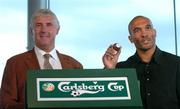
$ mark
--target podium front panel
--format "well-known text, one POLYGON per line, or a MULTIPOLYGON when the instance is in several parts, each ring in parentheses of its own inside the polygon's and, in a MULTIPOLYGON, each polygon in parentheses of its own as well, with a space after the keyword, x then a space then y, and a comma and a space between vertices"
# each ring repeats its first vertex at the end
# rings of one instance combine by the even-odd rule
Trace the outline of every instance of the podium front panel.
POLYGON ((140 93, 138 85, 138 81, 136 75, 135 69, 77 69, 75 70, 34 70, 28 71, 27 79, 26 100, 26 107, 29 109, 33 109, 42 108, 46 109, 57 108, 59 109, 64 108, 110 108, 133 109, 142 109, 142 105, 141 100, 140 93))

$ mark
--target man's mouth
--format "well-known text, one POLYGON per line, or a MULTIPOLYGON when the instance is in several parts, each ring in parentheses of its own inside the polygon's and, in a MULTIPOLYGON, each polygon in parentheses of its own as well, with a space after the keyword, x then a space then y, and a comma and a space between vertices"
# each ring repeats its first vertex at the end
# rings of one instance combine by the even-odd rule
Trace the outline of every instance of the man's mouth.
POLYGON ((40 35, 41 38, 49 38, 49 35, 40 35))
POLYGON ((151 40, 149 39, 145 39, 141 41, 143 44, 147 44, 151 42, 151 40))

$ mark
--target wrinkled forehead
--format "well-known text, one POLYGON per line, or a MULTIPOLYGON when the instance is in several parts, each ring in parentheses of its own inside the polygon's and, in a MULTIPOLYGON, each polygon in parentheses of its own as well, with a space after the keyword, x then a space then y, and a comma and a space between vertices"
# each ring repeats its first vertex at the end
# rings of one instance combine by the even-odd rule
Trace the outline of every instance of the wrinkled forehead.
POLYGON ((131 24, 131 28, 138 26, 151 25, 152 27, 152 24, 150 20, 146 18, 142 17, 139 17, 135 19, 131 22, 130 26, 131 24))
POLYGON ((55 21, 55 17, 54 19, 53 16, 47 15, 39 15, 41 16, 37 16, 34 18, 34 22, 41 21, 46 21, 44 20, 49 21, 55 21))
POLYGON ((34 20, 44 19, 51 20, 56 20, 56 18, 51 15, 45 14, 47 15, 43 14, 41 14, 39 15, 34 17, 34 20))

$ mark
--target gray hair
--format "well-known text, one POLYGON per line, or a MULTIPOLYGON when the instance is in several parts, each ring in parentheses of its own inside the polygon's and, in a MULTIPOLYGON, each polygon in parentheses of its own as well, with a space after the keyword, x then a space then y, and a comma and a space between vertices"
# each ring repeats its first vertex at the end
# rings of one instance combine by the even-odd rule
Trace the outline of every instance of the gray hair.
POLYGON ((46 15, 44 16, 48 15, 53 17, 56 22, 59 28, 60 26, 57 16, 50 10, 48 9, 40 9, 36 11, 32 16, 30 23, 30 27, 33 28, 34 26, 34 21, 37 17, 42 16, 43 16, 46 15))

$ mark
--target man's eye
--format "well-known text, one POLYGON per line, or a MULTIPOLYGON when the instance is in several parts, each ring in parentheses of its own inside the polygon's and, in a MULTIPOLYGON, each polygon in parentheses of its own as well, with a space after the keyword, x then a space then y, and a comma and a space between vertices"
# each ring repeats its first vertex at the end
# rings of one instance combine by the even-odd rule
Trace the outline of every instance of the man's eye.
POLYGON ((52 26, 53 24, 52 23, 48 23, 47 26, 52 26))
POLYGON ((152 27, 153 26, 150 25, 146 26, 146 29, 152 29, 152 27))
POLYGON ((34 26, 39 27, 41 26, 41 24, 37 24, 34 26))
POLYGON ((141 30, 139 28, 135 28, 133 31, 135 33, 139 32, 141 30))

